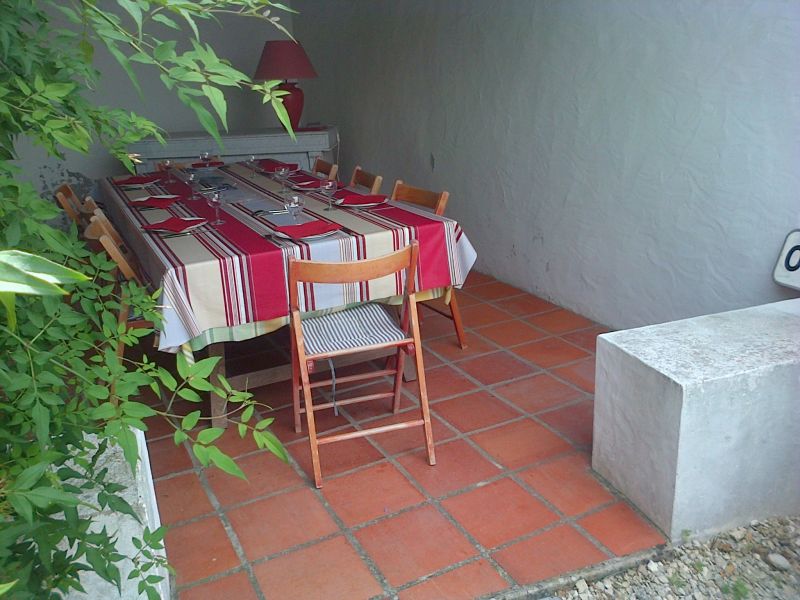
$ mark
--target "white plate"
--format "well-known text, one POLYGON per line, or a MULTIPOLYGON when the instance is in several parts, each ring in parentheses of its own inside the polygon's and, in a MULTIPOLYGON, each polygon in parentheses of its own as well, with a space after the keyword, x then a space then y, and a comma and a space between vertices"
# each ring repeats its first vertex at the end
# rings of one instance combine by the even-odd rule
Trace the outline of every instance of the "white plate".
POLYGON ((336 233, 340 230, 336 230, 320 234, 313 235, 307 236, 300 238, 294 238, 276 230, 277 231, 273 231, 271 235, 284 239, 295 240, 312 240, 327 237, 336 233))

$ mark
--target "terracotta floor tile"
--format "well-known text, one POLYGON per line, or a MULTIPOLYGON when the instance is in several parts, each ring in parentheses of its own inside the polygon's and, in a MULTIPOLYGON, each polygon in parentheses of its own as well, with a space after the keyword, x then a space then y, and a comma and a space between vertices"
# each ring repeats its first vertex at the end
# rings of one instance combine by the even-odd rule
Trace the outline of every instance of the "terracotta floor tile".
POLYGON ((445 359, 454 362, 470 358, 477 355, 484 354, 496 351, 497 347, 480 337, 467 332, 468 347, 463 349, 458 345, 458 341, 456 337, 444 337, 425 343, 428 348, 445 359))
POLYGON ((179 593, 179 600, 219 600, 223 599, 238 600, 257 600, 257 595, 245 572, 239 572, 234 574, 226 576, 218 580, 193 587, 184 590, 179 593))
POLYGON ((614 501, 614 496, 603 487, 593 475, 587 464, 585 457, 580 455, 574 455, 558 459, 522 472, 518 475, 539 494, 568 516, 578 515, 596 507, 614 501))
POLYGON ((463 287, 466 289, 497 281, 494 277, 485 274, 474 270, 472 270, 468 275, 465 282, 463 287))
POLYGON ((455 569, 444 574, 427 580, 406 590, 402 591, 399 595, 400 600, 461 600, 480 597, 509 587, 509 585, 487 561, 482 559, 455 569))
POLYGON ((558 309, 558 306, 536 296, 529 294, 522 295, 497 301, 495 304, 499 307, 515 316, 528 316, 558 309))
POLYGON ((165 540, 167 558, 176 571, 176 584, 183 585, 237 567, 240 563, 221 521, 216 517, 211 517, 188 524, 173 527, 168 530, 165 540))
POLYGON ((360 530, 355 533, 358 540, 375 562, 390 584, 397 586, 476 555, 477 551, 459 531, 431 506, 424 506, 385 520, 360 530))
MULTIPOLYGON (((253 566, 255 575, 267 598, 284 599, 354 600, 366 599, 381 594, 383 590, 356 552, 343 536, 339 536, 253 566)), ((224 600, 239 600, 232 597, 224 600)))
POLYGON ((601 326, 596 326, 587 329, 565 334, 562 337, 572 343, 577 345, 586 350, 593 353, 596 352, 596 343, 598 335, 609 332, 609 329, 601 326))
POLYGON ((153 477, 158 478, 166 475, 191 469, 193 465, 187 450, 183 445, 176 446, 172 437, 148 442, 148 451, 153 477))
POLYGON ((483 432, 471 435, 472 439, 505 467, 514 469, 573 449, 569 444, 542 426, 526 419, 483 432))
POLYGON ((519 417, 521 414, 487 392, 483 391, 473 393, 464 395, 448 400, 440 401, 433 405, 433 411, 445 420, 462 432, 468 432, 498 424, 519 417))
MULTIPOLYGON (((157 415, 143 420, 149 429, 145 433, 145 437, 148 441, 153 440, 174 434, 175 429, 169 422, 167 418, 161 415, 157 415)), ((163 405, 155 405, 156 410, 163 410, 163 405)), ((142 401, 140 398, 138 401, 142 401)))
POLYGON ((621 556, 639 551, 665 543, 663 536, 624 502, 620 502, 605 509, 579 520, 578 524, 615 554, 621 556))
POLYGON ((304 479, 296 473, 293 467, 264 449, 257 453, 235 459, 237 463, 247 477, 247 481, 229 475, 218 469, 212 468, 206 469, 205 475, 216 497, 223 507, 253 499, 266 494, 286 489, 305 485, 304 479))
POLYGON ((397 460, 427 492, 434 497, 439 497, 463 488, 489 479, 500 474, 501 468, 493 464, 482 456, 464 440, 458 440, 435 446, 437 463, 434 467, 427 464, 425 452, 416 452, 410 455, 401 457, 397 460))
MULTIPOLYGON (((420 426, 383 433, 371 437, 389 456, 407 452, 411 450, 424 448, 424 430, 420 426)), ((432 424, 434 445, 452 438, 457 435, 437 417, 432 414, 432 424)), ((409 414, 403 412, 395 414, 367 423, 371 428, 394 423, 412 418, 409 414)), ((415 414, 419 414, 418 410, 414 410, 415 414)))
POLYGON ((583 396, 580 392, 545 373, 542 373, 526 379, 517 381, 493 388, 493 392, 512 402, 525 412, 534 413, 579 399, 583 396))
POLYGON ((608 558, 586 538, 569 525, 562 525, 510 546, 494 554, 494 557, 507 572, 520 584, 524 585, 547 579, 568 572, 576 570, 604 561, 608 558))
POLYGON ((595 389, 594 385, 595 381, 595 360, 593 357, 583 361, 555 369, 552 372, 560 377, 569 381, 580 388, 589 393, 594 393, 595 389))
MULTIPOLYGON (((264 404, 272 409, 276 409, 283 406, 291 406, 291 381, 283 381, 264 386, 253 388, 254 400, 264 404)), ((261 407, 261 413, 267 412, 268 409, 261 407)))
POLYGON ((391 463, 382 463, 348 475, 326 481, 322 491, 331 506, 346 525, 353 526, 399 510, 426 500, 402 474, 391 463))
POLYGON ((453 321, 446 317, 431 311, 426 310, 422 317, 420 324, 420 331, 422 340, 427 340, 448 335, 455 336, 455 329, 453 321))
POLYGON ((511 351, 543 368, 547 369, 583 358, 590 356, 587 352, 569 344, 559 338, 554 337, 514 347, 511 351))
POLYGON ((528 533, 532 532, 558 520, 558 516, 537 499, 512 480, 505 478, 456 496, 448 498, 442 502, 443 507, 485 548, 492 548, 528 533))
POLYGON ((594 322, 580 315, 564 309, 559 309, 547 313, 534 316, 527 318, 528 322, 549 332, 555 334, 561 334, 594 326, 594 322))
POLYGON ((489 385, 523 376, 531 372, 531 367, 516 358, 511 354, 502 351, 462 361, 457 366, 485 385, 489 385))
MULTIPOLYGON (((302 429, 300 433, 296 433, 294 429, 294 417, 292 408, 288 407, 275 411, 265 411, 262 415, 266 418, 275 418, 275 420, 269 428, 272 433, 276 435, 282 443, 289 444, 298 440, 307 440, 307 427, 305 414, 301 414, 302 429)), ((320 411, 315 412, 315 420, 316 428, 318 433, 332 430, 336 428, 346 427, 350 424, 344 416, 335 416, 332 409, 328 410, 320 411)))
POLYGON ((198 476, 193 472, 155 481, 155 488, 159 514, 162 524, 168 525, 213 512, 213 508, 203 487, 198 476))
MULTIPOLYGON (((393 402, 392 398, 385 398, 348 405, 342 407, 354 420, 359 421, 389 414, 392 412, 392 408, 393 402)), ((378 382, 364 385, 360 387, 348 389, 339 393, 337 390, 337 400, 346 400, 360 396, 393 391, 393 384, 385 381, 376 381, 378 382)), ((413 402, 406 396, 402 394, 401 409, 408 408, 413 402)))
MULTIPOLYGON (((352 439, 324 445, 319 447, 320 464, 323 478, 358 468, 383 459, 379 451, 375 449, 365 437, 352 439)), ((310 453, 310 446, 307 442, 291 445, 288 449, 290 453, 312 482, 313 480, 313 471, 310 453)), ((351 430, 352 428, 342 430, 342 432, 351 430)))
POLYGON ((552 427, 571 441, 578 447, 591 447, 593 430, 593 401, 586 401, 539 414, 538 418, 552 427))
POLYGON ((518 296, 525 293, 524 291, 502 282, 496 281, 472 288, 469 293, 474 296, 483 300, 497 300, 514 296, 518 296))
MULTIPOLYGON (((426 371, 425 375, 429 401, 434 401, 445 397, 459 394, 473 390, 478 386, 469 380, 449 366, 444 365, 426 371)), ((418 385, 414 382, 410 382, 407 389, 412 392, 413 395, 418 398, 418 385)))
POLYGON ((520 320, 515 320, 496 324, 481 328, 476 330, 477 333, 489 339, 502 347, 512 346, 537 340, 548 335, 540 330, 520 320))
POLYGON ((336 532, 338 528, 323 506, 310 489, 306 488, 263 499, 229 511, 227 515, 239 539, 248 559, 253 560, 336 532))
POLYGON ((473 328, 491 324, 512 319, 513 316, 488 304, 477 304, 465 307, 461 309, 463 323, 467 327, 473 328))

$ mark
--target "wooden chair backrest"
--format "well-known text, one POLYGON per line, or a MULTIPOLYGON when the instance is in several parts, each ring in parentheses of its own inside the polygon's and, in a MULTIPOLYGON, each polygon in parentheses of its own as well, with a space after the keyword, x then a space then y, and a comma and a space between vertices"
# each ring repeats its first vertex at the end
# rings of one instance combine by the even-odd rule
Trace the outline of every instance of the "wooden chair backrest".
POLYGON ((141 284, 141 280, 136 270, 133 265, 119 247, 110 236, 104 234, 99 237, 100 243, 115 263, 126 280, 135 282, 141 284))
POLYGON ((90 220, 90 226, 92 221, 97 221, 103 233, 110 237, 118 247, 122 247, 125 245, 121 236, 102 210, 103 209, 98 208, 93 212, 93 216, 90 220))
POLYGON ((370 173, 363 170, 359 164, 354 169, 349 186, 352 187, 359 185, 369 188, 371 194, 377 194, 381 188, 382 182, 382 176, 370 173))
POLYGON ((329 180, 335 180, 338 173, 338 165, 326 161, 318 157, 315 160, 312 170, 312 173, 326 175, 329 180))
POLYGON ((79 208, 74 204, 73 200, 60 191, 55 192, 56 200, 67 215, 72 221, 78 225, 80 225, 81 218, 80 220, 79 208))
POLYGON ((396 252, 378 258, 338 263, 301 260, 289 257, 289 285, 290 307, 293 312, 299 310, 297 282, 314 283, 352 283, 374 280, 406 269, 406 294, 413 294, 415 290, 415 278, 419 245, 415 239, 410 245, 396 252))
POLYGON ((445 191, 440 192, 436 192, 404 184, 402 180, 396 180, 391 196, 391 200, 397 200, 423 206, 432 209, 436 215, 443 215, 449 198, 449 192, 445 191))

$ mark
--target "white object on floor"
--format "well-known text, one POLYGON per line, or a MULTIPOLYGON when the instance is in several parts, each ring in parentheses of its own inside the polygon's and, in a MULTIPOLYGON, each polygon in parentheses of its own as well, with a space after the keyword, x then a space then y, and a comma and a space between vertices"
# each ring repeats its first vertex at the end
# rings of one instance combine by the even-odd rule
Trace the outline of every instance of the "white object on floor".
POLYGON ((593 468, 624 494, 675 542, 686 535, 702 537, 772 516, 800 514, 800 306, 800 298, 755 307, 600 335, 597 348, 593 468))

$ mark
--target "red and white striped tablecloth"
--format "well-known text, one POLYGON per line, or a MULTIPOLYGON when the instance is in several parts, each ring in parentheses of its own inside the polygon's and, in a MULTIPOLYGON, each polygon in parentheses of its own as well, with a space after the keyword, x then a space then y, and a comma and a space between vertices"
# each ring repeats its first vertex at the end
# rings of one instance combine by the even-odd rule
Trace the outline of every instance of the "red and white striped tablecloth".
MULTIPOLYGON (((477 256, 457 222, 411 205, 392 202, 379 208, 362 210, 338 208, 326 212, 327 200, 317 192, 306 192, 302 220, 320 219, 340 224, 342 229, 329 236, 309 241, 294 241, 273 236, 275 224, 282 219, 270 214, 254 214, 258 208, 282 208, 279 183, 238 163, 214 171, 237 187, 221 213, 226 223, 215 227, 207 226, 189 235, 168 237, 143 231, 142 226, 171 217, 202 217, 213 221, 214 211, 202 200, 188 200, 189 186, 178 178, 168 183, 166 177, 144 188, 124 189, 111 178, 103 180, 101 193, 107 212, 140 262, 152 285, 163 288, 163 324, 159 348, 171 351, 194 339, 193 350, 210 342, 244 338, 278 328, 288 318, 287 257, 337 262, 379 257, 406 246, 415 238, 420 244, 418 287, 419 291, 462 285, 477 256), (182 199, 166 209, 139 210, 131 200, 155 194, 179 194, 182 199), (240 330, 235 336, 224 330, 240 330), (242 327, 259 323, 261 327, 242 327)), ((393 297, 402 292, 402 282, 394 275, 364 284, 303 286, 301 298, 304 310, 329 309, 353 303, 393 297)))

